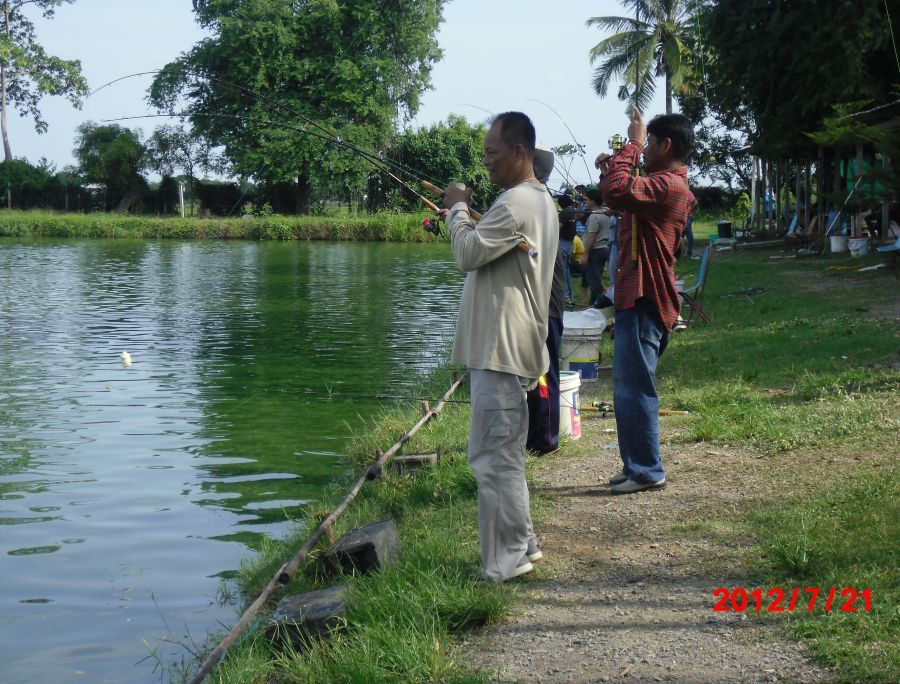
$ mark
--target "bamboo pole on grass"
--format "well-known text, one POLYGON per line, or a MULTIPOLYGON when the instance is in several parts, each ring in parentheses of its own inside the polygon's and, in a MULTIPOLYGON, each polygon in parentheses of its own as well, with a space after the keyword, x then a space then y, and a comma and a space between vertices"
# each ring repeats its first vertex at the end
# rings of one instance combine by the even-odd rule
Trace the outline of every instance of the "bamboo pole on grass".
POLYGON ((465 380, 469 373, 465 373, 454 382, 434 408, 427 411, 412 428, 383 453, 379 453, 377 460, 357 479, 350 491, 338 506, 317 528, 310 537, 291 559, 272 577, 255 601, 249 606, 231 630, 207 657, 194 677, 190 680, 190 684, 201 684, 208 674, 238 637, 243 633, 259 610, 268 600, 278 587, 289 583, 303 561, 325 533, 329 530, 354 499, 367 481, 375 478, 390 458, 424 426, 440 413, 446 403, 465 380))

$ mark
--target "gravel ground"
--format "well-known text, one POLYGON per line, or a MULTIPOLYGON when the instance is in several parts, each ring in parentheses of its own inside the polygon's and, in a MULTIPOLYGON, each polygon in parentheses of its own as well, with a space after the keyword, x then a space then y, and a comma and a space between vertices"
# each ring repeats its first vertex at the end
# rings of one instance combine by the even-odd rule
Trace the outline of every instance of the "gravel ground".
MULTIPOLYGON (((810 486, 825 461, 833 472, 850 466, 866 456, 846 453, 830 455, 819 452, 772 457, 734 448, 668 444, 663 450, 670 484, 665 490, 613 497, 604 480, 621 469, 611 421, 595 419, 585 421, 585 438, 565 448, 562 455, 534 462, 530 468, 533 490, 542 492, 551 509, 537 531, 545 557, 534 573, 521 579, 515 610, 508 620, 471 635, 462 643, 466 659, 498 681, 585 682, 630 681, 747 682, 817 682, 833 680, 832 672, 814 663, 802 646, 784 637, 777 623, 747 614, 712 612, 714 588, 722 586, 756 588, 745 563, 750 540, 728 529, 727 520, 738 520, 749 505, 787 492, 798 493, 810 486), (717 530, 716 519, 726 521, 717 530)), ((677 423, 667 422, 662 431, 672 436, 677 423)))

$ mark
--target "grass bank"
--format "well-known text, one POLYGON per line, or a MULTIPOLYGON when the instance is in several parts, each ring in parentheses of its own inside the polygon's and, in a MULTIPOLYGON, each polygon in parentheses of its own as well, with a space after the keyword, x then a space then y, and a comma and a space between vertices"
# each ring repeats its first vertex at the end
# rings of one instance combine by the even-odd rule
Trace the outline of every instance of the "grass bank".
MULTIPOLYGON (((325 549, 324 542, 311 556, 286 592, 296 593, 345 582, 351 586, 345 629, 326 642, 315 642, 302 651, 289 647, 274 647, 257 633, 245 639, 227 655, 214 677, 224 682, 295 681, 362 682, 379 681, 471 681, 479 679, 458 656, 451 636, 494 621, 504 613, 515 592, 515 587, 476 583, 480 565, 476 512, 476 484, 465 458, 470 412, 466 403, 452 403, 404 449, 408 453, 437 451, 440 455, 438 468, 420 474, 399 476, 388 469, 380 480, 367 485, 335 528, 335 538, 358 526, 390 517, 398 521, 403 555, 395 566, 370 576, 332 576, 323 571, 317 559, 325 549)), ((345 484, 309 510, 309 523, 299 525, 289 539, 268 541, 256 559, 241 567, 239 583, 245 595, 251 599, 344 494, 345 484)), ((373 460, 376 449, 385 449, 419 418, 421 408, 397 406, 357 429, 348 452, 356 472, 373 460)), ((422 396, 439 396, 450 383, 445 372, 437 376, 422 396)), ((468 399, 464 387, 454 397, 455 401, 468 399)))
POLYGON ((421 221, 426 213, 323 216, 277 216, 244 218, 161 218, 104 214, 71 214, 30 211, 0 210, 0 237, 34 238, 49 237, 76 238, 190 239, 209 240, 217 239, 238 240, 338 240, 404 242, 432 242, 441 240, 421 229, 421 221))

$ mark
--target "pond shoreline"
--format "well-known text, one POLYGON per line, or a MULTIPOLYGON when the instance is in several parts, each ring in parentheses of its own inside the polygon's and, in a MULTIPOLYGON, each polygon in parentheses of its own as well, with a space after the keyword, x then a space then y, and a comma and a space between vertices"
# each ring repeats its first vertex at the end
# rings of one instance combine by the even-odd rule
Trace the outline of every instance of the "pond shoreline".
POLYGON ((0 210, 0 237, 31 238, 171 239, 190 240, 357 241, 424 243, 447 241, 427 232, 420 226, 427 213, 386 213, 334 216, 273 216, 218 218, 166 218, 104 214, 53 213, 34 211, 0 210))

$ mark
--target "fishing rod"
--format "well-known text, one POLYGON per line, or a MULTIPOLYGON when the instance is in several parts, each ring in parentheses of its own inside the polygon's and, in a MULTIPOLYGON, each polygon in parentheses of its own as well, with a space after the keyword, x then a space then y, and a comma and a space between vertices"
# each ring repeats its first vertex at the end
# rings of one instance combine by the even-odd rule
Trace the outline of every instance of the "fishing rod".
POLYGON ((584 151, 584 146, 580 143, 578 141, 574 133, 556 109, 547 103, 535 98, 527 98, 528 100, 536 102, 546 107, 557 116, 557 117, 569 133, 578 150, 586 169, 588 176, 588 180, 592 181, 591 173, 584 151))
MULTIPOLYGON (((334 137, 299 127, 269 120, 257 122, 262 125, 296 131, 327 142, 341 146, 355 153, 371 163, 377 170, 385 174, 435 212, 440 212, 439 207, 389 170, 387 161, 381 158, 353 148, 353 146, 338 137, 334 137)), ((234 115, 216 114, 194 114, 182 112, 166 114, 143 115, 120 117, 101 120, 106 123, 144 119, 165 118, 186 118, 192 116, 201 116, 205 118, 210 118, 232 120, 247 122, 247 118, 234 115)), ((442 196, 443 192, 427 181, 417 179, 428 191, 438 191, 442 196)), ((473 216, 481 217, 479 213, 472 211, 473 216)), ((426 228, 430 233, 435 231, 426 228)))
MULTIPOLYGON (((441 196, 445 193, 427 179, 427 175, 413 168, 395 161, 376 151, 370 151, 343 139, 335 132, 297 110, 244 86, 217 77, 201 74, 200 76, 246 93, 265 103, 281 109, 299 118, 304 122, 317 129, 318 133, 302 128, 278 124, 269 120, 268 124, 298 131, 344 147, 362 157, 387 174, 421 201, 433 211, 440 213, 440 209, 436 205, 381 166, 388 165, 413 179, 426 189, 441 196)), ((127 75, 113 80, 102 85, 90 93, 89 97, 109 86, 130 78, 162 73, 162 70, 151 70, 127 75)), ((152 118, 166 116, 185 118, 196 116, 202 116, 208 118, 228 118, 229 115, 198 114, 188 113, 141 117, 123 117, 117 120, 127 120, 137 118, 152 118)), ((429 221, 423 224, 426 230, 435 234, 441 234, 439 228, 429 221)), ((482 214, 470 208, 470 216, 476 221, 480 220, 482 214)), ((184 72, 197 76, 194 70, 185 69, 184 72)), ((244 121, 242 117, 230 116, 234 119, 244 121)))
MULTIPOLYGON (((637 268, 639 252, 639 242, 638 237, 639 225, 637 213, 633 211, 632 216, 631 247, 631 264, 633 268, 637 268)), ((634 111, 633 115, 639 111, 638 107, 640 94, 640 71, 639 67, 640 59, 640 50, 635 54, 635 98, 634 111)), ((636 15, 635 19, 636 27, 640 22, 640 6, 638 3, 635 8, 636 15)), ((634 173, 635 178, 640 177, 639 158, 638 162, 635 166, 634 173)))
MULTIPOLYGON (((416 169, 388 158, 377 150, 366 150, 355 144, 342 139, 336 131, 331 130, 314 119, 293 108, 250 88, 219 77, 212 76, 187 68, 181 68, 183 72, 192 76, 209 80, 237 90, 251 96, 260 101, 282 110, 289 114, 299 118, 305 123, 313 127, 334 141, 358 153, 376 157, 417 180, 424 178, 439 184, 439 181, 416 169)), ((125 80, 150 75, 157 75, 163 73, 163 69, 158 69, 129 74, 110 81, 100 86, 90 93, 86 99, 91 97, 105 88, 125 80)), ((197 113, 189 113, 183 116, 197 116, 197 113)))

